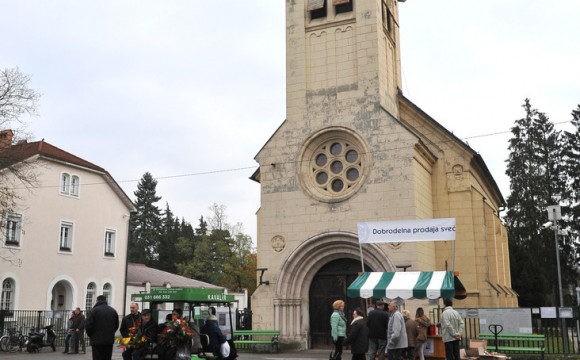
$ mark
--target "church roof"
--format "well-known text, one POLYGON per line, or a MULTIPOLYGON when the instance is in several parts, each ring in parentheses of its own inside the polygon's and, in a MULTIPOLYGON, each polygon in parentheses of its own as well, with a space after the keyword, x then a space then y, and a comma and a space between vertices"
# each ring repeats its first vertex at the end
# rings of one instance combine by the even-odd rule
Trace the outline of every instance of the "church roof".
POLYGON ((466 143, 444 127, 410 100, 405 97, 399 89, 399 98, 410 107, 419 113, 447 136, 473 156, 473 161, 481 170, 484 174, 496 193, 502 206, 506 206, 507 205, 499 188, 481 155, 472 148, 466 143))
POLYGON ((128 263, 127 278, 127 285, 141 285, 146 282, 150 283, 152 287, 165 287, 168 282, 173 288, 178 287, 206 288, 209 289, 224 289, 222 287, 205 282, 189 278, 149 267, 143 264, 132 263, 128 263))

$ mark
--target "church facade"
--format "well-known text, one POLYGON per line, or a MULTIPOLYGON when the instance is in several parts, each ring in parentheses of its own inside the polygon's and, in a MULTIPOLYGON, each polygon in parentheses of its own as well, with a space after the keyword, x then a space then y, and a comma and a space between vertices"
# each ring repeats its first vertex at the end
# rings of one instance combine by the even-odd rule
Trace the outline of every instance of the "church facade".
MULTIPOLYGON (((252 177, 261 187, 261 205, 257 215, 258 229, 257 240, 258 268, 265 268, 261 283, 252 296, 253 323, 255 329, 280 329, 280 343, 297 348, 325 347, 329 345, 329 319, 333 302, 339 298, 347 302, 346 313, 363 304, 361 299, 346 299, 346 289, 361 270, 361 256, 367 271, 397 271, 397 265, 410 264, 412 271, 457 270, 467 291, 467 299, 457 302, 456 307, 517 307, 517 295, 511 288, 507 234, 499 216, 506 203, 483 160, 476 152, 405 97, 401 90, 398 2, 394 0, 286 0, 287 84, 287 117, 255 157, 260 167, 252 177), (358 245, 357 222, 456 217, 455 258, 452 241, 376 244, 358 245)), ((407 301, 408 308, 419 306, 429 307, 426 301, 407 301)))

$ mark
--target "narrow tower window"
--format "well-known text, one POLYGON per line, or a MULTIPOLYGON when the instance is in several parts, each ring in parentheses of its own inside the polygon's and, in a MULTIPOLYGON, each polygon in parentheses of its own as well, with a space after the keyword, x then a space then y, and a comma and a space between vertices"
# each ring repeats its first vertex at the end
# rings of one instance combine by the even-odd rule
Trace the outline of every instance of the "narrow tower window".
POLYGON ((333 0, 333 4, 335 7, 335 13, 338 14, 342 13, 351 12, 353 11, 353 0, 333 0))
POLYGON ((309 0, 308 7, 309 13, 310 11, 311 20, 322 18, 325 18, 327 15, 327 4, 326 0, 309 0))

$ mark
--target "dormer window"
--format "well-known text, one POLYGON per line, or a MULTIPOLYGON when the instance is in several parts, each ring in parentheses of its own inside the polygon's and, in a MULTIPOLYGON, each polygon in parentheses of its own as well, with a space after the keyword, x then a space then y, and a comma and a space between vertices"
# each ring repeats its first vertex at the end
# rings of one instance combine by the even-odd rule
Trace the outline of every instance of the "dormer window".
POLYGON ((80 180, 79 175, 71 174, 64 172, 61 175, 60 185, 59 187, 61 195, 66 195, 75 197, 79 197, 80 180))

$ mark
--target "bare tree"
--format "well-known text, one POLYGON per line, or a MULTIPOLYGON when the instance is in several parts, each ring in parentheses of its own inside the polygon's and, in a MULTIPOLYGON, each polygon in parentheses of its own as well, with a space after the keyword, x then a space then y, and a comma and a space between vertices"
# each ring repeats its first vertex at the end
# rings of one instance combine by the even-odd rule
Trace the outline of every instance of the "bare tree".
MULTIPOLYGON (((35 166, 19 158, 17 153, 12 150, 12 142, 19 140, 23 140, 29 137, 26 131, 30 118, 38 115, 37 109, 41 94, 29 86, 31 79, 30 75, 24 74, 17 68, 0 69, 0 130, 11 130, 10 136, 6 136, 0 147, 0 236, 3 240, 7 216, 16 209, 19 194, 17 190, 21 188, 31 189, 36 183, 35 166)), ((0 259, 19 265, 20 261, 16 254, 8 249, 0 254, 0 259)))

